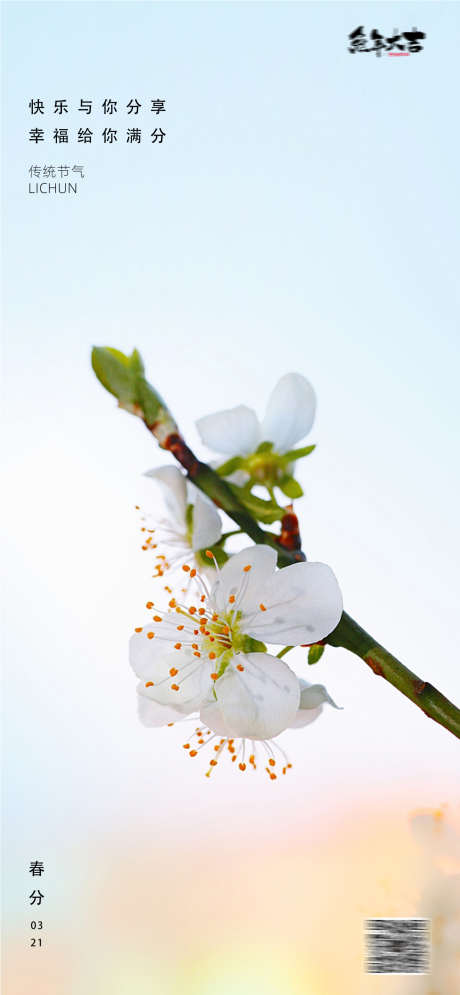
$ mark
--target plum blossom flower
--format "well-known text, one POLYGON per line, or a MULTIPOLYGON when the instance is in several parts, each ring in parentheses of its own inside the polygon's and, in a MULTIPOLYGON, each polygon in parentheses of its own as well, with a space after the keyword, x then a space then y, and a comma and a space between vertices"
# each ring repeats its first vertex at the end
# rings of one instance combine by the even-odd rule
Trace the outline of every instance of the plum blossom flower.
POLYGON ((271 442, 277 452, 284 453, 308 434, 313 424, 316 405, 315 393, 310 383, 300 373, 290 373, 281 377, 270 395, 264 417, 261 423, 252 408, 242 405, 202 417, 196 423, 203 443, 213 450, 230 456, 251 454, 263 442, 271 442))
MULTIPOLYGON (((248 763, 255 765, 255 745, 258 741, 268 753, 268 774, 274 775, 275 760, 271 741, 288 727, 306 724, 316 718, 325 700, 334 704, 323 687, 302 682, 283 660, 267 652, 266 643, 297 645, 316 642, 329 634, 338 623, 342 610, 341 592, 332 570, 326 564, 301 562, 280 570, 276 570, 276 551, 267 546, 254 546, 237 553, 219 570, 211 588, 195 569, 186 564, 182 567, 195 583, 197 595, 194 604, 182 604, 172 597, 166 613, 154 608, 153 622, 137 628, 130 642, 130 662, 140 682, 138 686, 140 716, 144 724, 154 726, 173 723, 199 711, 201 724, 195 731, 196 746, 191 740, 184 745, 193 757, 203 745, 216 739, 210 771, 214 766, 225 748, 244 771, 246 740, 253 742, 248 763)), ((289 766, 285 758, 283 771, 289 766)))
POLYGON ((310 383, 300 373, 290 373, 281 377, 270 395, 264 417, 261 422, 253 409, 243 405, 204 416, 196 422, 202 442, 210 449, 230 457, 219 470, 235 484, 242 484, 250 480, 254 483, 264 484, 271 491, 276 484, 290 497, 302 496, 301 489, 291 476, 292 461, 308 454, 314 447, 298 450, 291 448, 309 433, 314 421, 316 402, 314 390, 310 383))
POLYGON ((196 566, 202 566, 203 562, 199 555, 200 551, 213 546, 220 539, 222 532, 221 518, 215 506, 192 485, 188 483, 183 473, 175 466, 166 465, 149 471, 144 475, 156 483, 160 488, 164 503, 167 517, 157 519, 150 515, 143 519, 143 549, 162 550, 156 553, 156 576, 163 576, 165 570, 179 566, 191 556, 196 566), (146 524, 150 519, 155 528, 147 528, 146 524))

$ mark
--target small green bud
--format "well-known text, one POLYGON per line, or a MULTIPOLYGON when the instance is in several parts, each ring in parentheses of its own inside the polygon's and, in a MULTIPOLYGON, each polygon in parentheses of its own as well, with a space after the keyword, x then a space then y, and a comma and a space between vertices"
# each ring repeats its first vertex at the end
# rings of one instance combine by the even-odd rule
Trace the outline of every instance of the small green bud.
POLYGON ((321 658, 323 654, 325 649, 324 645, 320 644, 314 644, 309 648, 308 657, 308 664, 312 665, 318 662, 321 658))
POLYGON ((119 406, 143 419, 156 436, 161 446, 170 434, 177 432, 177 426, 160 395, 145 379, 143 360, 135 348, 130 356, 110 347, 94 347, 91 356, 93 370, 104 387, 118 399, 119 406))

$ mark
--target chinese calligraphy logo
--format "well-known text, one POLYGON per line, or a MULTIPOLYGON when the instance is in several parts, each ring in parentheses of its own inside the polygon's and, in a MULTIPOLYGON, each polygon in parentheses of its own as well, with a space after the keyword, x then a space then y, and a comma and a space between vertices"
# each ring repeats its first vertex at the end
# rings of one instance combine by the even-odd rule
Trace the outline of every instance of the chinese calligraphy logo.
POLYGON ((349 34, 349 44, 348 51, 352 54, 359 52, 374 52, 379 58, 384 54, 391 56, 406 56, 417 53, 424 48, 420 41, 426 37, 425 33, 413 27, 411 31, 399 32, 395 28, 391 36, 385 37, 375 28, 371 30, 368 39, 363 26, 359 26, 349 34))

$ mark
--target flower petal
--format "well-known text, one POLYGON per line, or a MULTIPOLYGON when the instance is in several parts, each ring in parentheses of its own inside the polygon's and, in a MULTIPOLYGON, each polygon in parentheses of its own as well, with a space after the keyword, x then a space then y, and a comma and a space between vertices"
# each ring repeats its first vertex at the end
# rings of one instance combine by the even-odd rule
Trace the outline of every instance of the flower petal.
POLYGON ((210 676, 212 666, 210 661, 196 658, 192 651, 167 651, 163 655, 151 660, 150 668, 145 666, 143 678, 144 692, 148 693, 148 697, 160 704, 170 706, 179 711, 187 713, 198 710, 212 687, 210 676))
POLYGON ((143 683, 138 688, 137 702, 138 704, 138 715, 142 724, 149 727, 159 727, 179 721, 184 718, 184 713, 172 707, 160 704, 149 697, 145 692, 143 683))
POLYGON ((196 423, 202 442, 212 450, 229 455, 244 455, 254 451, 261 440, 259 420, 253 409, 243 405, 238 406, 202 417, 196 423))
POLYGON ((234 608, 242 611, 243 615, 255 612, 260 602, 260 589, 266 582, 268 577, 275 572, 277 558, 276 551, 269 546, 261 545, 257 545, 247 548, 232 556, 220 570, 211 592, 211 598, 219 612, 229 611, 233 604, 234 608), (228 602, 231 596, 236 600, 232 603, 228 602))
POLYGON ((326 702, 336 709, 341 710, 332 699, 324 685, 320 684, 312 684, 300 678, 300 688, 301 688, 299 708, 309 710, 317 707, 326 702))
POLYGON ((185 530, 185 520, 187 501, 187 487, 185 475, 176 467, 172 465, 165 465, 148 471, 143 475, 152 479, 160 485, 163 498, 168 511, 174 515, 183 524, 185 530))
POLYGON ((342 597, 337 580, 333 572, 327 565, 320 563, 302 562, 276 571, 276 573, 260 591, 260 602, 264 605, 266 610, 253 613, 250 617, 243 617, 242 622, 243 631, 254 638, 270 643, 299 645, 317 642, 329 634, 339 622, 342 612, 342 597))
POLYGON ((237 654, 219 681, 214 686, 217 702, 207 701, 201 710, 202 721, 217 733, 234 738, 247 738, 257 740, 271 739, 288 727, 295 718, 300 699, 300 688, 298 678, 283 661, 264 653, 237 654), (245 668, 238 670, 238 666, 245 668))
POLYGON ((312 386, 300 373, 290 373, 281 377, 271 394, 269 399, 265 416, 262 423, 262 441, 271 441, 278 452, 288 451, 294 444, 307 435, 313 424, 315 414, 316 400, 315 393, 312 386))
POLYGON ((220 516, 215 506, 198 492, 194 504, 192 546, 194 552, 198 551, 213 545, 219 540, 222 533, 222 525, 220 516))
POLYGON ((167 655, 172 652, 176 642, 181 640, 177 627, 179 621, 178 616, 175 612, 168 612, 159 623, 144 625, 139 632, 134 632, 129 641, 129 660, 132 668, 137 676, 142 680, 155 679, 152 675, 152 668, 167 655))
POLYGON ((321 713, 325 702, 329 703, 333 708, 339 709, 328 693, 324 685, 310 683, 300 678, 300 690, 301 688, 299 709, 290 727, 293 728, 300 728, 312 723, 321 713))

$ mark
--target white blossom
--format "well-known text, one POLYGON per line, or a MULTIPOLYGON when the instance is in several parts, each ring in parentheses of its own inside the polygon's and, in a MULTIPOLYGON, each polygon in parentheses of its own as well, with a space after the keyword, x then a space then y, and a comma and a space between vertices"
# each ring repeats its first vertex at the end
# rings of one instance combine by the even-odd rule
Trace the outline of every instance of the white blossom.
POLYGON ((197 427, 204 444, 216 452, 230 456, 246 456, 254 452, 262 442, 271 442, 276 452, 280 454, 287 452, 311 430, 315 416, 316 400, 313 387, 300 373, 290 373, 281 377, 270 395, 264 417, 261 422, 253 409, 243 405, 204 416, 197 421, 197 427))
POLYGON ((182 567, 196 586, 196 596, 193 604, 182 604, 172 597, 166 613, 155 608, 152 622, 137 628, 130 641, 130 662, 140 682, 138 686, 140 717, 145 724, 155 726, 172 723, 199 711, 201 723, 195 731, 196 747, 191 741, 185 744, 193 757, 206 742, 216 740, 211 769, 221 752, 226 748, 245 770, 246 740, 253 742, 249 763, 255 765, 255 743, 260 741, 268 752, 268 774, 273 775, 274 757, 270 742, 286 728, 307 724, 317 717, 325 700, 334 705, 323 686, 301 682, 285 661, 267 652, 266 643, 295 646, 314 643, 328 635, 338 623, 342 610, 342 599, 336 577, 326 564, 301 562, 277 571, 275 549, 262 545, 248 548, 235 555, 219 570, 211 589, 195 569, 186 564, 182 567))
POLYGON ((149 471, 144 476, 159 486, 167 517, 163 517, 150 513, 143 517, 144 548, 155 550, 156 564, 156 575, 162 576, 166 569, 179 566, 188 559, 192 558, 195 564, 202 566, 202 562, 197 555, 202 550, 214 545, 220 539, 222 532, 221 517, 212 502, 186 480, 185 475, 174 465, 166 465, 149 471), (155 527, 148 528, 149 524, 155 527))

